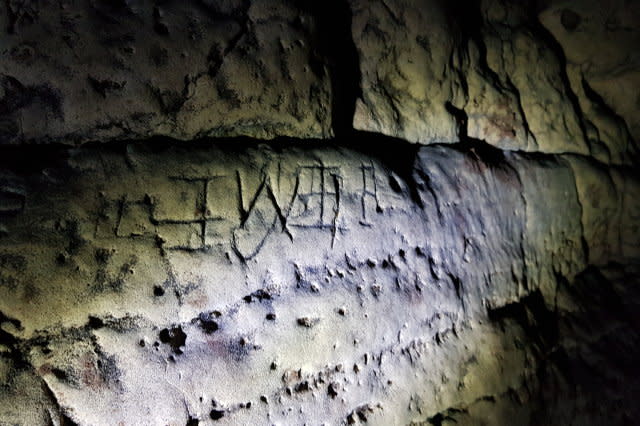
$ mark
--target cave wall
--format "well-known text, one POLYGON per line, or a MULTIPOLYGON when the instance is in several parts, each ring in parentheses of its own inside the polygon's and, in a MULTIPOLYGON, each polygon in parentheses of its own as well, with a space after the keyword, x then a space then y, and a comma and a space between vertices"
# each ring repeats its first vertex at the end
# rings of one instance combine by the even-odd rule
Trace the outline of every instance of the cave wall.
POLYGON ((477 1, 462 5, 433 0, 307 1, 6 1, 0 13, 0 424, 433 424, 629 424, 638 418, 638 330, 640 235, 638 155, 638 2, 535 2, 477 1))

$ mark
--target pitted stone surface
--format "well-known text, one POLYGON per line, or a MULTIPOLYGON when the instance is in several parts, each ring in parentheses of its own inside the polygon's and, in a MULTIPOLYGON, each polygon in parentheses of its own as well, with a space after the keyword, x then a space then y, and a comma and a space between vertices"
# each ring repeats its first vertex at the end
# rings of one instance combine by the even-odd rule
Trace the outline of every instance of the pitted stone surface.
POLYGON ((182 140, 208 136, 248 136, 269 139, 279 136, 322 138, 331 137, 331 91, 324 59, 320 57, 314 41, 318 36, 315 20, 305 8, 288 1, 172 1, 159 3, 153 1, 113 2, 83 0, 78 2, 6 2, 0 15, 1 40, 0 83, 0 142, 5 143, 43 142, 80 143, 90 141, 166 135, 182 140))
POLYGON ((0 425, 411 424, 416 425, 635 424, 638 418, 640 327, 640 180, 638 176, 637 6, 635 2, 478 0, 461 5, 439 0, 217 1, 86 0, 49 2, 7 0, 0 5, 0 425))
MULTIPOLYGON (((563 284, 582 280, 590 262, 606 266, 613 260, 638 261, 638 248, 630 243, 639 222, 634 212, 625 213, 627 201, 595 205, 587 176, 597 176, 587 160, 502 153, 486 145, 436 146, 398 151, 403 163, 349 149, 320 145, 304 148, 247 145, 241 149, 209 144, 158 147, 153 143, 129 145, 121 152, 93 147, 60 152, 58 164, 46 162, 30 174, 3 178, 3 194, 19 194, 17 207, 2 214, 3 236, 0 240, 0 307, 2 327, 2 421, 34 424, 72 420, 79 424, 185 424, 195 418, 202 424, 302 423, 312 418, 320 422, 390 424, 435 421, 449 411, 479 419, 494 411, 494 424, 560 414, 544 409, 537 393, 550 384, 540 382, 539 370, 555 368, 542 354, 549 350, 565 350, 548 321, 559 306, 570 313, 579 302, 570 295, 558 300, 563 284), (608 243, 607 235, 627 234, 620 244, 608 243), (530 403, 513 404, 510 394, 530 403), (606 236, 600 225, 606 214, 606 236)), ((623 168, 607 183, 622 194, 638 187, 623 168)))
POLYGON ((352 1, 354 41, 359 51, 362 76, 362 98, 357 101, 354 128, 381 133, 419 143, 456 142, 461 135, 481 139, 502 149, 555 153, 568 152, 586 154, 588 149, 576 107, 571 101, 571 89, 563 79, 564 71, 559 55, 541 34, 529 15, 524 3, 505 4, 497 1, 479 2, 478 6, 469 5, 465 12, 459 13, 440 0, 388 2, 380 0, 375 2, 352 1))
POLYGON ((638 88, 640 84, 640 59, 635 48, 640 42, 640 31, 637 24, 640 18, 640 4, 636 1, 625 2, 621 1, 601 2, 589 0, 574 1, 552 1, 539 17, 541 23, 550 31, 561 46, 566 58, 568 76, 584 113, 590 144, 600 146, 598 154, 603 158, 610 157, 612 162, 619 162, 637 149, 640 132, 638 88))
POLYGON ((246 136, 267 140, 282 136, 321 140, 356 129, 423 144, 454 143, 471 136, 503 150, 588 155, 608 164, 631 164, 638 155, 637 103, 638 61, 633 49, 639 32, 633 25, 638 6, 619 1, 606 6, 590 0, 576 2, 552 1, 541 10, 529 2, 478 0, 458 9, 445 1, 331 0, 321 5, 306 2, 242 0, 227 1, 107 2, 85 0, 78 2, 6 2, 0 12, 0 42, 0 144, 57 142, 66 144, 166 136, 178 139, 246 136))

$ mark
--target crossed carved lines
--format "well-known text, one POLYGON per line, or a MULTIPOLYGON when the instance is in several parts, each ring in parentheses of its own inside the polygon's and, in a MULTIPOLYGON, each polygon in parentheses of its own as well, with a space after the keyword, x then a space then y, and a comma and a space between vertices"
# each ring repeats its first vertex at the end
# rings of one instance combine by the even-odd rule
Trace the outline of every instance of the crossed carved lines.
POLYGON ((234 231, 232 238, 232 246, 240 258, 247 260, 258 254, 269 235, 274 231, 276 223, 280 222, 282 231, 293 241, 293 236, 289 228, 332 230, 332 247, 338 230, 338 217, 340 209, 340 194, 342 186, 342 180, 339 167, 318 165, 300 166, 296 169, 296 177, 294 187, 288 203, 284 208, 278 203, 270 178, 266 173, 239 228, 234 231), (247 228, 258 229, 260 233, 259 237, 243 235, 242 230, 247 228), (248 246, 241 241, 253 238, 253 244, 248 246), (273 216, 268 213, 273 208, 273 216), (270 201, 265 205, 264 200, 270 201), (262 196, 263 203, 259 202, 262 196))
POLYGON ((374 201, 376 212, 380 212, 381 208, 379 203, 376 173, 372 162, 368 165, 363 164, 361 167, 362 177, 362 183, 361 204, 362 210, 361 214, 362 218, 360 224, 364 226, 372 226, 367 215, 367 211, 371 209, 366 207, 369 200, 374 201))
MULTIPOLYGON (((340 167, 320 164, 298 166, 295 171, 295 181, 290 195, 278 198, 274 189, 271 176, 264 171, 246 206, 243 202, 246 188, 239 170, 234 175, 190 176, 169 176, 169 180, 182 185, 185 204, 180 204, 178 194, 167 194, 172 203, 163 210, 162 201, 146 196, 141 200, 129 200, 126 195, 116 201, 117 211, 113 232, 117 238, 156 238, 159 230, 165 229, 167 235, 185 235, 181 241, 166 241, 166 249, 193 251, 206 250, 229 239, 236 253, 245 260, 256 255, 270 234, 280 226, 280 231, 286 234, 293 240, 292 228, 326 230, 331 232, 333 246, 338 232, 347 230, 339 221, 344 184, 340 167), (217 192, 221 199, 212 199, 212 194, 217 192), (216 226, 225 230, 220 233, 216 226)), ((362 189, 359 195, 362 208, 360 225, 371 226, 367 213, 373 205, 379 212, 378 191, 374 164, 363 164, 360 169, 362 177, 362 189)), ((278 184, 280 178, 278 167, 278 184)))

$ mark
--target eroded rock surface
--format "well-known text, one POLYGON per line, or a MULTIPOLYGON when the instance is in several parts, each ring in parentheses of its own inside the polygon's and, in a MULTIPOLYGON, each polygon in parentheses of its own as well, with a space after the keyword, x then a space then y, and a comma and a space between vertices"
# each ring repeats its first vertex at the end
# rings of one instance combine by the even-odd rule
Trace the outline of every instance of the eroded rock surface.
POLYGON ((637 156, 637 87, 637 58, 631 45, 636 45, 637 29, 632 23, 637 7, 632 5, 630 10, 621 2, 613 6, 598 2, 554 2, 541 12, 528 2, 490 1, 471 2, 463 12, 447 1, 350 1, 354 16, 352 33, 360 58, 362 93, 356 104, 354 127, 422 143, 455 142, 466 136, 484 140, 501 149, 535 152, 590 154, 604 162, 627 163, 637 156), (584 24, 577 14, 579 28, 565 29, 560 22, 575 10, 586 13, 584 24), (600 26, 602 19, 607 19, 606 30, 600 26), (539 11, 543 25, 537 18, 539 11))
MULTIPOLYGON (((5 173, 3 195, 16 198, 16 208, 3 214, 4 235, 0 241, 4 421, 38 424, 63 416, 79 424, 186 424, 189 420, 219 424, 301 423, 305 422, 403 424, 452 417, 490 418, 497 424, 558 416, 538 393, 558 386, 569 392, 574 382, 551 353, 577 355, 600 343, 566 332, 561 325, 580 313, 580 279, 593 286, 604 269, 622 275, 627 270, 610 262, 638 262, 638 218, 635 210, 625 208, 639 185, 623 167, 593 184, 594 166, 585 160, 503 153, 485 144, 407 148, 394 161, 355 150, 324 145, 305 148, 245 145, 241 149, 209 144, 181 147, 156 143, 128 145, 116 151, 96 147, 57 152, 58 164, 44 160, 29 176, 5 173), (598 204, 589 199, 594 184, 620 201, 598 204)), ((598 329, 602 339, 615 338, 616 329, 598 329)), ((608 383, 622 397, 627 385, 608 383)), ((586 387, 584 399, 594 398, 595 389, 586 387)), ((634 298, 627 298, 622 303, 632 310, 634 298)), ((616 291, 634 292, 624 285, 616 291)))
POLYGON ((0 7, 0 425, 408 424, 425 425, 634 424, 638 418, 640 337, 636 312, 640 309, 640 180, 638 173, 637 2, 478 0, 461 5, 439 0, 213 1, 88 0, 48 2, 7 0, 0 7))
POLYGON ((568 77, 584 112, 588 135, 590 140, 603 142, 611 152, 600 154, 605 155, 609 154, 614 160, 625 153, 640 136, 640 124, 638 120, 640 73, 640 58, 635 48, 640 42, 640 32, 637 24, 640 18, 640 5, 637 1, 623 2, 601 2, 586 0, 582 1, 553 1, 540 15, 540 20, 549 30, 562 47, 566 56, 568 77), (616 147, 615 140, 621 141, 620 145, 616 147))
POLYGON ((0 143, 44 142, 77 143, 164 135, 179 139, 240 136, 270 139, 280 136, 323 139, 352 128, 421 143, 454 143, 471 136, 504 150, 590 155, 605 163, 630 164, 638 154, 637 43, 636 2, 549 2, 542 10, 537 3, 494 0, 474 1, 462 8, 442 0, 332 0, 320 5, 309 2, 241 0, 233 1, 106 2, 85 0, 78 2, 6 2, 1 10, 0 112, 0 143))
POLYGON ((2 61, 0 67, 0 136, 4 143, 52 141, 66 143, 166 135, 181 139, 209 136, 249 136, 268 139, 278 136, 319 138, 331 136, 331 91, 324 59, 319 56, 316 23, 308 10, 290 1, 118 1, 88 1, 76 2, 6 2, 0 15, 2 61))

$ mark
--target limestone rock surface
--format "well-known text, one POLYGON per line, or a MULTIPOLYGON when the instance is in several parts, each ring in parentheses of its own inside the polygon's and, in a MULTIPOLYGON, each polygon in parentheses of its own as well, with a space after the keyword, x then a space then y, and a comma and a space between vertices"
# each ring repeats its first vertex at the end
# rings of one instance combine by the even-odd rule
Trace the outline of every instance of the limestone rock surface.
POLYGON ((568 30, 561 25, 562 17, 575 12, 569 7, 576 2, 553 2, 537 16, 532 2, 515 2, 492 0, 472 2, 462 11, 445 1, 394 1, 378 0, 371 2, 354 0, 350 2, 353 13, 353 38, 359 54, 361 94, 357 99, 353 124, 357 129, 384 134, 419 143, 454 143, 467 137, 479 139, 499 148, 518 151, 591 155, 606 163, 625 164, 637 157, 637 103, 635 98, 638 86, 634 48, 637 39, 636 3, 628 9, 620 1, 608 12, 609 6, 601 2, 578 2, 585 16, 578 29, 568 30), (610 16, 608 24, 603 23, 603 16, 610 16))
POLYGON ((640 389, 640 176, 638 172, 638 2, 477 0, 465 3, 439 0, 117 0, 8 0, 0 4, 0 425, 274 425, 286 424, 457 425, 637 424, 640 389))
POLYGON ((266 139, 282 136, 305 138, 331 137, 331 91, 324 59, 319 56, 316 24, 309 11, 292 1, 118 1, 84 0, 54 2, 8 1, 0 8, 0 139, 2 143, 54 142, 69 143, 165 135, 180 139, 190 139, 208 136, 248 136, 266 139))
POLYGON ((540 14, 540 21, 552 34, 561 46, 567 61, 567 73, 585 116, 586 126, 590 143, 601 146, 600 156, 618 161, 637 149, 637 143, 640 137, 640 123, 637 118, 640 107, 640 98, 638 92, 640 85, 640 58, 636 47, 640 42, 640 31, 638 27, 640 16, 640 3, 636 1, 621 1, 603 2, 583 0, 579 1, 552 1, 540 14))
POLYGON ((447 104, 462 90, 454 61, 458 47, 443 3, 439 1, 399 1, 391 4, 385 1, 363 1, 350 1, 353 15, 352 34, 360 58, 361 88, 361 98, 356 100, 353 124, 356 129, 379 133, 421 143, 458 141, 458 129, 456 120, 447 108, 447 104))
MULTIPOLYGON (((554 421, 575 404, 595 402, 601 377, 574 396, 569 391, 584 378, 584 371, 569 375, 555 353, 572 358, 599 356, 610 359, 594 335, 617 342, 618 328, 638 338, 633 323, 613 314, 612 327, 577 333, 594 286, 608 295, 616 312, 637 310, 637 293, 626 283, 639 259, 637 211, 627 205, 640 186, 628 169, 617 169, 609 179, 599 179, 590 162, 558 156, 539 157, 499 151, 485 144, 424 147, 416 151, 408 145, 392 160, 376 154, 323 144, 302 148, 267 145, 163 145, 153 142, 108 151, 99 146, 57 151, 58 162, 44 158, 25 175, 16 172, 24 158, 18 149, 3 168, 2 197, 15 201, 3 213, 0 247, 0 296, 2 359, 1 418, 9 424, 195 424, 333 423, 432 424, 450 416, 466 424, 483 419, 498 424, 554 421), (596 202, 598 191, 609 192, 615 201, 596 202), (564 397, 548 406, 546 391, 564 397)), ((622 364, 606 385, 619 398, 629 397, 637 383, 623 378, 629 371, 622 364)), ((596 425, 616 402, 612 400, 591 421, 596 425)), ((638 414, 624 409, 619 418, 638 414)))
POLYGON ((7 1, 0 10, 0 56, 0 143, 58 143, 73 144, 164 135, 179 139, 240 136, 269 139, 281 136, 322 140, 354 128, 423 144, 452 143, 471 137, 505 150, 590 155, 605 163, 631 164, 638 155, 637 103, 636 2, 615 2, 610 6, 588 0, 577 2, 552 1, 540 10, 534 3, 493 0, 474 1, 462 9, 442 0, 344 0, 331 0, 322 5, 306 2, 252 0, 164 2, 141 1, 110 2, 87 0, 76 2, 7 1))

